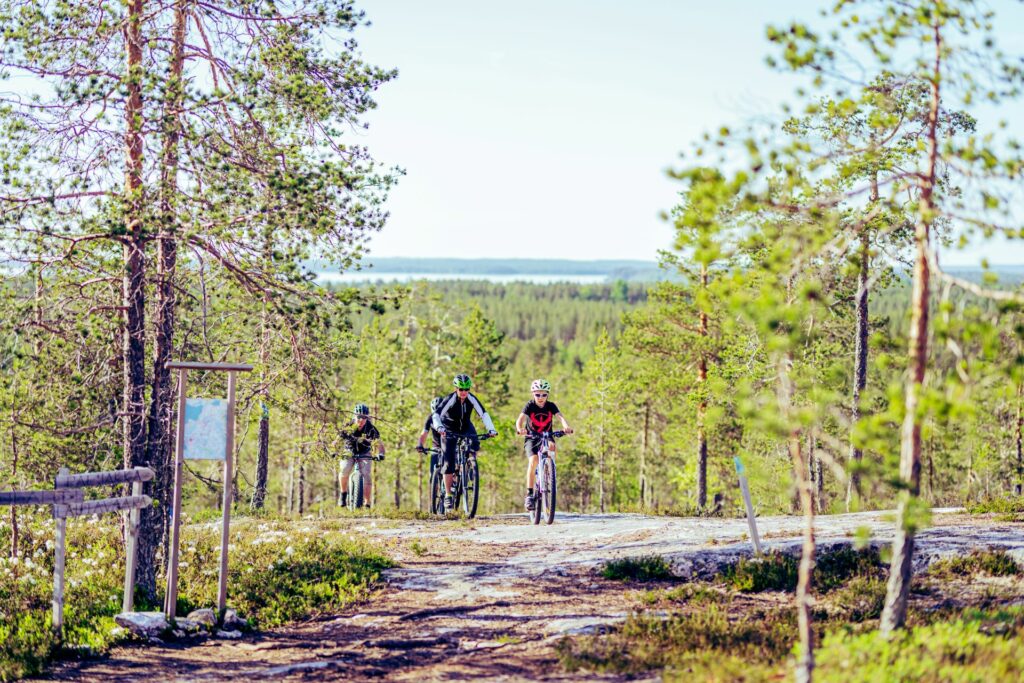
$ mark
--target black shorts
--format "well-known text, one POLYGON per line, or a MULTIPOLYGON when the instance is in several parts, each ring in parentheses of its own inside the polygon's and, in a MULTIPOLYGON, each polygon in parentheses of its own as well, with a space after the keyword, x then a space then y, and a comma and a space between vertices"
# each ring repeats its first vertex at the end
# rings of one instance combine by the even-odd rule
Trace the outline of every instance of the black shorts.
MULTIPOLYGON (((452 437, 446 434, 442 440, 442 454, 444 462, 444 468, 443 472, 446 474, 454 474, 456 470, 456 445, 459 437, 452 437)), ((480 443, 474 428, 466 436, 469 442, 468 447, 468 453, 477 453, 480 449, 480 443)))
MULTIPOLYGON (((540 437, 536 437, 526 436, 524 443, 524 450, 527 457, 540 454, 539 453, 542 441, 540 437)), ((554 440, 553 437, 549 439, 549 449, 554 449, 554 440)))

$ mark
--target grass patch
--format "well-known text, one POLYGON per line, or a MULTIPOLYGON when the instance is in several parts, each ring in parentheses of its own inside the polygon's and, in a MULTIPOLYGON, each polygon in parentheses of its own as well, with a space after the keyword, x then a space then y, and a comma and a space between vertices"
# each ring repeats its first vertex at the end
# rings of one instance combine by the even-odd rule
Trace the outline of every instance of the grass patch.
POLYGON ((642 582, 673 579, 670 567, 663 557, 655 555, 648 556, 630 557, 613 560, 606 562, 601 569, 601 574, 605 579, 621 581, 638 581, 642 582))
POLYGON ((976 550, 965 556, 956 556, 940 559, 930 564, 927 571, 929 576, 940 579, 948 579, 974 576, 980 574, 986 574, 990 576, 1019 576, 1022 572, 1022 568, 1012 557, 1002 550, 992 550, 980 551, 976 550))
POLYGON ((749 558, 741 558, 735 563, 724 567, 719 573, 720 580, 734 590, 742 592, 759 592, 771 590, 780 591, 794 591, 797 583, 799 560, 791 555, 773 551, 759 557, 749 558))
MULTIPOLYGON (((232 525, 228 603, 255 627, 271 627, 324 611, 336 610, 365 596, 371 585, 391 563, 374 544, 349 537, 342 524, 322 521, 270 522, 242 518, 232 525)), ((19 560, 0 558, 0 680, 6 681, 40 673, 59 649, 50 627, 54 526, 51 519, 22 517, 19 560)), ((102 516, 97 520, 69 520, 64 647, 99 654, 113 645, 113 616, 120 612, 123 586, 124 555, 116 516, 102 516)), ((220 531, 209 525, 190 525, 182 530, 179 614, 185 614, 193 608, 216 606, 220 531)), ((9 529, 0 526, 0 544, 9 544, 9 529)), ((165 578, 158 576, 157 585, 162 588, 165 578)))
POLYGON ((572 671, 583 669, 595 671, 634 674, 653 669, 670 669, 689 672, 694 680, 710 680, 712 671, 721 680, 723 666, 729 671, 730 662, 738 666, 732 672, 763 668, 766 675, 775 668, 772 662, 785 657, 797 636, 795 612, 778 610, 750 613, 739 618, 730 618, 727 609, 717 605, 710 605, 706 608, 664 619, 640 615, 630 617, 621 627, 603 636, 561 640, 556 647, 563 665, 572 671))
POLYGON ((967 505, 966 508, 970 514, 977 514, 998 513, 1006 515, 1015 515, 1024 514, 1024 498, 1007 498, 1003 497, 990 499, 967 505))
POLYGON ((886 582, 885 578, 866 576, 857 576, 852 578, 844 585, 832 591, 827 597, 827 605, 838 619, 854 623, 860 623, 879 618, 883 609, 886 592, 886 582))
POLYGON ((950 622, 938 622, 903 631, 890 638, 885 638, 877 631, 856 635, 840 632, 827 636, 817 656, 816 680, 837 683, 861 681, 915 681, 921 683, 956 681, 1008 681, 1024 679, 1024 619, 1021 612, 1011 613, 969 612, 950 622))

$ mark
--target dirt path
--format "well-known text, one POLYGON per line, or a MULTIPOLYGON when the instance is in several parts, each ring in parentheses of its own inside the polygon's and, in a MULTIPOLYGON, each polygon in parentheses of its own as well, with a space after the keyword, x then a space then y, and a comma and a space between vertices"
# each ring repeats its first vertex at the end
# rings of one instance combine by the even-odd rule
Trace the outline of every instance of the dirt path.
MULTIPOLYGON (((638 602, 638 591, 600 578, 593 568, 609 558, 656 553, 668 557, 679 574, 699 574, 747 549, 745 520, 689 519, 627 515, 563 515, 552 527, 528 525, 524 516, 503 516, 466 522, 363 522, 353 527, 384 542, 401 566, 386 573, 386 584, 373 599, 337 615, 233 641, 211 639, 200 644, 120 647, 104 660, 64 663, 54 670, 50 679, 90 681, 364 680, 374 678, 396 681, 451 680, 595 680, 594 674, 566 674, 559 667, 553 644, 564 635, 590 631, 623 619, 638 602)), ((1024 525, 947 513, 936 514, 932 528, 920 536, 920 556, 924 559, 980 546, 1002 546, 1024 561, 1024 525)), ((889 538, 892 526, 880 512, 820 518, 819 533, 823 541, 847 539, 859 528, 868 528, 876 538, 889 538)), ((758 520, 769 547, 785 548, 796 545, 801 522, 798 518, 778 517, 758 520)))

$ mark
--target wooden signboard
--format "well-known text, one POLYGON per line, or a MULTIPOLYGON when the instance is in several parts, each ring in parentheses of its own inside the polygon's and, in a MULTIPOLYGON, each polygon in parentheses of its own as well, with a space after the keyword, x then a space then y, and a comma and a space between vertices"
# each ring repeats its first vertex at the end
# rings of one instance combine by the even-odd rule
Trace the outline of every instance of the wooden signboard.
POLYGON ((235 395, 236 373, 252 371, 253 366, 245 364, 180 362, 167 362, 166 368, 179 371, 179 388, 175 453, 175 476, 172 503, 171 545, 168 559, 165 613, 169 620, 175 618, 178 589, 182 478, 185 458, 208 459, 220 459, 210 449, 221 450, 219 444, 223 442, 223 492, 222 509, 223 513, 218 601, 218 609, 222 614, 226 605, 230 513, 231 509, 235 420, 235 395), (186 391, 187 370, 227 371, 227 398, 224 407, 225 415, 222 423, 219 412, 221 404, 217 400, 189 401, 186 391), (189 417, 198 430, 205 424, 207 429, 224 429, 222 442, 219 433, 205 434, 214 438, 202 438, 204 434, 195 432, 186 433, 186 424, 189 417))

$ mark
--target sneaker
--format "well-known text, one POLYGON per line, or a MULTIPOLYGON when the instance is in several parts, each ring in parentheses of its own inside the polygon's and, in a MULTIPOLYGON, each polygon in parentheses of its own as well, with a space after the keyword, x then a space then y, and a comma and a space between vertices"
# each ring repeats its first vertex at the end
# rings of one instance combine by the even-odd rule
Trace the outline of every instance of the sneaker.
POLYGON ((451 511, 454 507, 454 499, 452 495, 446 495, 444 499, 444 512, 446 513, 451 511))
POLYGON ((535 507, 535 499, 533 494, 526 494, 525 499, 525 507, 527 511, 533 511, 535 507))
POLYGON ((341 507, 346 507, 347 505, 348 492, 342 492, 341 494, 340 503, 339 503, 341 507))

